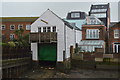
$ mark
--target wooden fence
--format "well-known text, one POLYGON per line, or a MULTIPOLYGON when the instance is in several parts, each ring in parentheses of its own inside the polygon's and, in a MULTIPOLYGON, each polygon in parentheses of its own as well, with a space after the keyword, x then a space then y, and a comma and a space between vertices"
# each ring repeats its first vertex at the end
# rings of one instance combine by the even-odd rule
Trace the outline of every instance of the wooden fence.
POLYGON ((27 70, 31 68, 31 64, 32 58, 30 48, 15 48, 3 47, 2 52, 2 76, 3 80, 5 78, 17 78, 27 70))
POLYGON ((30 33, 30 42, 38 42, 43 43, 48 42, 46 43, 51 42, 57 42, 57 33, 55 32, 38 32, 40 33, 36 32, 34 33, 30 33))
POLYGON ((31 52, 29 47, 25 48, 21 47, 18 48, 14 47, 16 48, 3 47, 2 50, 2 60, 7 59, 21 58, 30 56, 31 55, 30 52, 31 52))

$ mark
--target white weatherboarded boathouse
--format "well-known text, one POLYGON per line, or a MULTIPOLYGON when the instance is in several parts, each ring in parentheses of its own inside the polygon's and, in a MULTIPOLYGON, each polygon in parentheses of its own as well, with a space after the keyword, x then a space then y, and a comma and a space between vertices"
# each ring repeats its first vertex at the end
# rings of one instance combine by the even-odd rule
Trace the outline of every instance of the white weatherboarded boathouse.
POLYGON ((55 61, 57 63, 62 63, 65 59, 69 59, 70 58, 70 54, 72 50, 71 49, 75 48, 75 44, 80 42, 81 38, 81 30, 78 28, 69 24, 69 23, 65 21, 59 17, 54 13, 50 10, 49 9, 45 11, 36 21, 32 23, 31 28, 30 39, 31 45, 32 57, 33 61, 55 61))

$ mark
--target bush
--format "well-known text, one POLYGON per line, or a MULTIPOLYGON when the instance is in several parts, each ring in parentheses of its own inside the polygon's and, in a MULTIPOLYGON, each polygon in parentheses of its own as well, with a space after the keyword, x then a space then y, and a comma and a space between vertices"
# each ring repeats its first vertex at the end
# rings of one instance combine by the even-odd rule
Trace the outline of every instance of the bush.
POLYGON ((9 44, 5 43, 0 42, 0 45, 5 46, 9 46, 7 45, 9 44))
POLYGON ((13 41, 9 41, 11 42, 8 42, 9 47, 15 47, 16 46, 14 42, 13 41))

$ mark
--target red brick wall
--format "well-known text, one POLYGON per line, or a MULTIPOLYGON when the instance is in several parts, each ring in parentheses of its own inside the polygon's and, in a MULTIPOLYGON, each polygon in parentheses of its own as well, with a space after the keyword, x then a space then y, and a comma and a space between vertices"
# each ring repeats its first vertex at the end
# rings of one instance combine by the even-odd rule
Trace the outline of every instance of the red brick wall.
MULTIPOLYGON (((86 39, 86 31, 87 29, 99 29, 100 30, 100 33, 99 33, 99 39, 96 40, 105 40, 106 37, 105 35, 106 35, 106 27, 104 25, 84 25, 82 26, 82 40, 88 40, 88 39, 86 39)), ((89 39, 90 40, 90 39, 89 39)), ((92 39, 93 40, 93 39, 92 39)), ((94 40, 95 40, 95 39, 94 40)))
MULTIPOLYGON (((83 54, 83 60, 88 61, 95 61, 95 58, 105 58, 103 57, 104 53, 94 53, 90 52, 92 53, 88 52, 81 52, 78 54, 83 54)), ((113 53, 113 60, 115 58, 119 58, 120 56, 120 54, 113 53)))
MULTIPOLYGON (((82 53, 83 54, 83 60, 85 60, 85 61, 95 61, 95 53, 89 53, 89 52, 82 53)), ((81 54, 81 53, 80 53, 81 54)))
MULTIPOLYGON (((120 38, 116 39, 114 37, 114 31, 115 29, 119 29, 120 32, 120 29, 120 27, 110 27, 109 32, 109 38, 108 42, 109 46, 109 51, 112 52, 113 52, 113 46, 114 42, 119 42, 120 44, 120 38)), ((120 33, 119 31, 119 35, 120 33)))
MULTIPOLYGON (((6 38, 5 39, 6 41, 4 42, 10 41, 10 34, 14 34, 14 32, 17 28, 18 30, 18 25, 21 24, 23 25, 24 33, 23 32, 24 35, 29 33, 30 31, 31 30, 26 30, 26 26, 27 24, 31 24, 31 22, 4 22, 1 24, 5 25, 5 30, 2 30, 2 34, 4 34, 6 38), (14 24, 15 26, 15 30, 10 30, 10 25, 11 25, 14 24)), ((17 38, 17 36, 15 34, 15 38, 17 38)))

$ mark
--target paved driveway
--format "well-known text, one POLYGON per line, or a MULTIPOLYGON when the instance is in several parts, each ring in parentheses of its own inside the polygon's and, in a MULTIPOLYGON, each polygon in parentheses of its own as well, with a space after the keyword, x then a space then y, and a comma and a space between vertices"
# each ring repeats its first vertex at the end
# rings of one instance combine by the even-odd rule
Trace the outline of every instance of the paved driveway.
POLYGON ((82 69, 76 68, 69 71, 69 73, 64 73, 59 71, 55 69, 49 68, 39 68, 41 69, 32 70, 27 73, 21 77, 23 78, 27 78, 31 79, 40 80, 42 78, 118 78, 120 73, 118 71, 108 70, 102 70, 88 69, 82 69))
POLYGON ((86 69, 72 69, 68 74, 57 72, 55 76, 53 77, 58 78, 62 78, 60 77, 65 78, 119 78, 119 74, 120 74, 118 71, 106 70, 100 70, 86 69))

